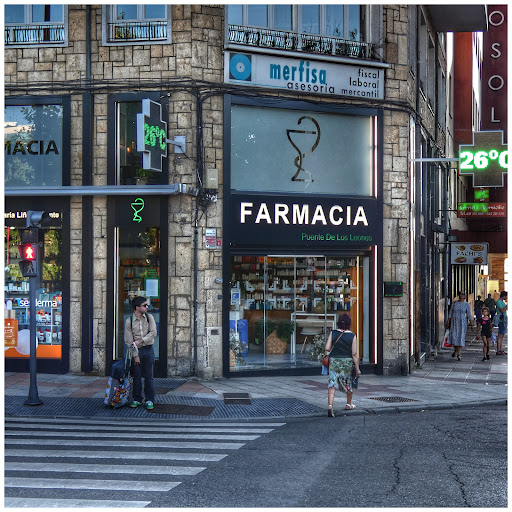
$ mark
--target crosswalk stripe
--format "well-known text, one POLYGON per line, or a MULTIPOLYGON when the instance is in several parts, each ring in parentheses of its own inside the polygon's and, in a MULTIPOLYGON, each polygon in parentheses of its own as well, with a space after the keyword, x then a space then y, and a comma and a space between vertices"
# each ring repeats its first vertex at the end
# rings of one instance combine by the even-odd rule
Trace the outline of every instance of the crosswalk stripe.
MULTIPOLYGON (((74 473, 80 472, 95 473, 108 473, 112 470, 111 466, 104 464, 61 463, 45 463, 23 462, 6 462, 4 465, 4 471, 20 471, 24 470, 29 471, 59 472, 74 473)), ((207 468, 203 467, 171 466, 125 465, 121 465, 123 475, 132 474, 171 475, 195 475, 207 468)))
POLYGON ((181 484, 181 482, 165 482, 121 480, 69 479, 27 478, 22 478, 4 477, 4 488, 33 488, 60 489, 101 490, 151 492, 166 492, 181 484))
POLYGON ((36 508, 144 508, 153 502, 144 498, 170 492, 188 479, 198 475, 207 468, 205 464, 225 459, 230 451, 242 448, 249 442, 271 433, 286 423, 246 422, 192 422, 148 420, 96 420, 85 418, 5 418, 4 439, 4 507, 36 508), (131 481, 134 475, 146 475, 146 481, 131 481), (132 431, 136 444, 130 438, 132 431), (69 498, 71 489, 73 498, 69 498))
POLYGON ((51 499, 27 498, 23 497, 19 498, 11 498, 7 497, 3 499, 5 508, 70 508, 121 508, 125 507, 136 508, 144 508, 152 502, 146 501, 98 500, 76 499, 51 499))
MULTIPOLYGON (((209 439, 224 440, 251 441, 257 439, 260 435, 245 435, 201 434, 173 434, 168 437, 175 439, 209 439)), ((88 436, 81 432, 56 432, 24 430, 22 431, 5 431, 5 436, 17 436, 26 435, 46 437, 77 437, 84 438, 88 436)), ((162 439, 162 434, 148 434, 144 432, 137 432, 136 437, 139 439, 162 439)), ((110 439, 126 439, 127 431, 122 432, 109 432, 108 435, 110 439)))
MULTIPOLYGON (((137 440, 137 448, 162 448, 185 449, 200 449, 223 450, 235 450, 243 447, 246 443, 223 443, 201 442, 177 442, 165 441, 157 442, 137 440)), ((42 446, 84 446, 84 440, 50 439, 27 439, 5 438, 4 445, 23 445, 27 446, 31 445, 42 446)), ((115 449, 111 440, 95 440, 90 442, 96 447, 108 447, 115 449)), ((122 446, 118 449, 124 449, 122 446)))
MULTIPOLYGON (((99 451, 75 450, 71 452, 67 450, 53 450, 49 452, 46 450, 33 450, 5 449, 4 456, 20 457, 71 458, 118 459, 130 459, 141 460, 141 452, 127 452, 125 449, 119 452, 99 451)), ((219 461, 226 457, 226 454, 206 454, 184 453, 169 453, 158 451, 160 452, 146 452, 144 455, 144 460, 152 459, 163 460, 176 460, 202 462, 214 462, 219 461)))
MULTIPOLYGON (((146 418, 139 420, 131 420, 127 418, 100 419, 92 418, 83 419, 67 418, 42 418, 34 417, 21 419, 18 417, 5 417, 5 424, 14 423, 24 425, 31 423, 57 424, 62 425, 66 424, 103 425, 112 425, 118 422, 120 426, 136 426, 140 427, 142 423, 149 425, 158 425, 167 426, 170 421, 160 420, 155 420, 152 418, 146 418)), ((176 419, 176 426, 185 427, 259 427, 280 427, 285 425, 285 423, 237 422, 232 422, 225 423, 200 421, 202 422, 187 422, 176 419)))
MULTIPOLYGON (((224 433, 229 434, 233 433, 254 434, 264 434, 272 432, 273 429, 237 428, 202 427, 154 427, 144 426, 144 432, 151 432, 174 433, 184 432, 191 433, 201 433, 205 432, 224 433)), ((104 432, 111 432, 113 427, 106 425, 103 427, 84 425, 77 426, 59 425, 32 425, 28 426, 22 425, 16 427, 16 434, 22 434, 26 431, 23 429, 31 429, 31 432, 50 428, 56 431, 61 430, 71 431, 78 430, 81 432, 87 431, 104 432)), ((6 430, 8 433, 12 430, 6 430)))

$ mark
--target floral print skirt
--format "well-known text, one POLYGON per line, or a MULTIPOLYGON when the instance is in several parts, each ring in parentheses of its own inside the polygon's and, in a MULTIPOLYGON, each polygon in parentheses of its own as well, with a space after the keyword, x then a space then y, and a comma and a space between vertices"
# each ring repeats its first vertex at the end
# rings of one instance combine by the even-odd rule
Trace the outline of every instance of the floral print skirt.
POLYGON ((352 372, 354 367, 353 358, 336 358, 330 357, 329 366, 329 388, 333 387, 338 390, 348 393, 353 393, 352 376, 352 372))

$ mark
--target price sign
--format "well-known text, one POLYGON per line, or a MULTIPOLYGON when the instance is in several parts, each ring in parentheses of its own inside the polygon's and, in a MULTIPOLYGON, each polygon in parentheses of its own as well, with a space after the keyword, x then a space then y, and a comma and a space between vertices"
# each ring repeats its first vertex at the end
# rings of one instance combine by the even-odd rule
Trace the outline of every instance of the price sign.
POLYGON ((142 99, 142 113, 137 114, 137 151, 143 152, 143 169, 159 172, 162 172, 163 158, 167 157, 167 123, 162 120, 162 108, 161 104, 148 99, 142 99))
POLYGON ((473 187, 504 187, 504 175, 508 170, 508 154, 507 145, 503 143, 503 131, 473 132, 473 145, 459 145, 459 175, 472 175, 473 179, 473 187))

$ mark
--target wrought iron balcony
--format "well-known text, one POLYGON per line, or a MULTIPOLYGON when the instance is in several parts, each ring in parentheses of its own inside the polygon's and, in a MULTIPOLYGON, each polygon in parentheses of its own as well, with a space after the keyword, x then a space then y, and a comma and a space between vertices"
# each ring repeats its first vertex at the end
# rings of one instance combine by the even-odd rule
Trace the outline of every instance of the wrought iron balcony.
POLYGON ((149 41, 153 41, 166 40, 168 36, 167 25, 167 21, 126 22, 121 21, 108 24, 108 42, 126 42, 149 41))
POLYGON ((65 44, 65 26, 62 24, 47 24, 45 25, 9 25, 5 26, 4 35, 4 43, 6 46, 15 45, 26 45, 31 44, 35 45, 52 44, 65 44))
POLYGON ((380 60, 375 51, 375 45, 358 41, 294 32, 234 25, 228 25, 228 43, 264 48, 303 52, 317 54, 380 60))

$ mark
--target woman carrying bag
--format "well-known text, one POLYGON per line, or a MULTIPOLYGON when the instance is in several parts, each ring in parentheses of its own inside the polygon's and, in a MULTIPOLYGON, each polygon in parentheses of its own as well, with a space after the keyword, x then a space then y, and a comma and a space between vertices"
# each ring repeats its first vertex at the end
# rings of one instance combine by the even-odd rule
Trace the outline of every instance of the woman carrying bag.
POLYGON ((462 349, 465 345, 465 340, 467 329, 468 319, 473 330, 473 319, 470 306, 466 301, 466 296, 464 292, 459 292, 458 297, 458 301, 454 302, 450 310, 446 327, 450 330, 450 341, 454 348, 452 355, 452 358, 456 356, 459 361, 461 360, 461 353, 462 349))
POLYGON ((353 390, 354 388, 353 383, 361 374, 359 367, 359 361, 357 347, 357 340, 355 334, 350 331, 351 323, 351 316, 345 313, 339 317, 337 325, 338 329, 331 332, 328 338, 325 348, 326 354, 329 354, 329 374, 328 397, 328 417, 335 417, 333 409, 334 396, 336 389, 343 391, 347 396, 347 402, 345 408, 350 411, 356 407, 352 404, 353 390))

